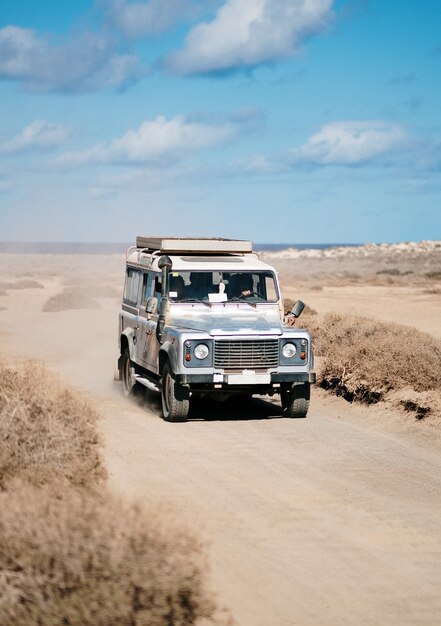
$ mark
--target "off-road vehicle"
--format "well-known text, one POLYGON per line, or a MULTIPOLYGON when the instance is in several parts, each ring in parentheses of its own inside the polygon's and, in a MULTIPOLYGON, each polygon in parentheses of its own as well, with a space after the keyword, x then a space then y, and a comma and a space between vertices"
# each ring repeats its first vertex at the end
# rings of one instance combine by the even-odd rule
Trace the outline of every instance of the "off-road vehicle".
MULTIPOLYGON (((187 420, 192 395, 208 396, 221 400, 233 397, 250 397, 254 394, 271 395, 280 394, 284 416, 296 418, 306 417, 310 398, 310 384, 314 382, 312 342, 308 332, 285 324, 284 310, 275 269, 261 261, 249 241, 214 238, 137 237, 136 245, 127 250, 125 282, 121 311, 119 315, 119 353, 116 376, 122 382, 125 396, 131 394, 137 384, 162 393, 162 416, 169 421, 178 422, 187 420)), ((304 305, 298 301, 291 313, 298 317, 304 305)))

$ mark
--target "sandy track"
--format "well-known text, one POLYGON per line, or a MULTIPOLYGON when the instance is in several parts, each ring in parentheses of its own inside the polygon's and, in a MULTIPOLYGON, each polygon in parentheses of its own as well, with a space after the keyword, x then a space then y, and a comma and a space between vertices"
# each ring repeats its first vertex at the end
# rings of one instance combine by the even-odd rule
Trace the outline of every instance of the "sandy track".
POLYGON ((123 400, 111 380, 116 338, 117 300, 99 299, 100 311, 71 311, 41 314, 41 305, 61 287, 54 278, 44 283, 45 289, 9 292, 2 300, 0 343, 2 354, 39 358, 80 389, 87 391, 104 416, 102 427, 111 486, 118 492, 166 507, 166 513, 191 526, 207 540, 213 582, 221 602, 229 608, 240 626, 367 624, 433 625, 441 622, 441 461, 436 447, 412 434, 417 425, 401 433, 362 421, 361 410, 342 403, 330 402, 316 393, 307 420, 284 419, 277 404, 256 399, 246 406, 199 404, 193 408, 193 420, 185 424, 167 424, 160 419, 158 398, 146 395, 133 402, 123 400))

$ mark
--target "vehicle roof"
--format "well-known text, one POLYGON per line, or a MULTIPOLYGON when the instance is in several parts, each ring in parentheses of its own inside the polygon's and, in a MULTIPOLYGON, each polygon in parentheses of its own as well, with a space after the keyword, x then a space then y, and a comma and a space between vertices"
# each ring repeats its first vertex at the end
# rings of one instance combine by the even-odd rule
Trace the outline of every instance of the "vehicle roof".
MULTIPOLYGON (((274 268, 260 260, 255 253, 245 254, 233 254, 199 255, 188 253, 190 254, 170 254, 168 255, 172 262, 172 271, 217 271, 233 272, 256 271, 275 271, 274 268)), ((127 262, 128 264, 146 268, 159 272, 158 262, 162 255, 161 251, 152 254, 143 252, 135 248, 131 248, 127 254, 127 262)))

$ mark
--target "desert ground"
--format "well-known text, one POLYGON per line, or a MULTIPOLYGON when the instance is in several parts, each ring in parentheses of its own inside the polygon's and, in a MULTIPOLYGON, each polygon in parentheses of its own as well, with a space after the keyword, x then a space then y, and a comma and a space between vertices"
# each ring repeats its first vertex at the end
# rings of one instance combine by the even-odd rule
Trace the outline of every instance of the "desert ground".
MULTIPOLYGON (((119 384, 112 381, 117 351, 117 324, 124 269, 124 255, 29 254, 25 253, 0 253, 0 356, 4 362, 14 364, 26 359, 42 361, 68 384, 90 400, 102 416, 100 427, 105 443, 104 453, 112 491, 157 508, 204 539, 211 584, 217 598, 239 626, 430 625, 441 624, 441 427, 437 419, 421 419, 392 407, 353 404, 315 388, 307 420, 286 420, 275 398, 254 398, 249 404, 194 404, 189 423, 171 425, 160 418, 160 401, 154 394, 142 393, 132 400, 123 399, 119 384)), ((397 322, 441 338, 441 242, 322 250, 271 252, 260 255, 277 268, 285 297, 302 299, 317 313, 332 311, 353 313, 389 322, 397 322)))

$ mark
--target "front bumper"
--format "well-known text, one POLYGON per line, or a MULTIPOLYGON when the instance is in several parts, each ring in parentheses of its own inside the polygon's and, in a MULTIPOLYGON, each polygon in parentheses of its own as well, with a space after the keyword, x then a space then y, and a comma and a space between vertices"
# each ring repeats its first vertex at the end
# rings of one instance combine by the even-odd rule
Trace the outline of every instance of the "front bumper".
POLYGON ((208 388, 228 390, 234 391, 243 388, 251 389, 256 388, 256 393, 258 393, 258 389, 278 386, 282 383, 301 383, 303 382, 316 383, 316 372, 303 372, 301 373, 272 373, 267 375, 267 378, 264 383, 259 380, 259 375, 248 374, 243 376, 243 382, 240 382, 240 374, 233 384, 228 380, 236 374, 224 374, 220 375, 212 374, 176 374, 175 379, 177 383, 190 386, 190 388, 201 386, 206 389, 208 388))

